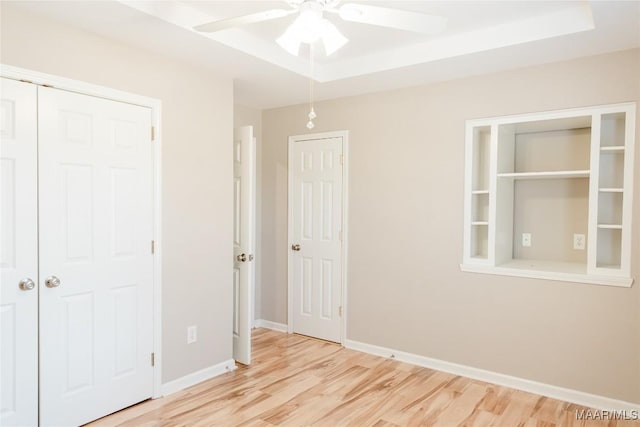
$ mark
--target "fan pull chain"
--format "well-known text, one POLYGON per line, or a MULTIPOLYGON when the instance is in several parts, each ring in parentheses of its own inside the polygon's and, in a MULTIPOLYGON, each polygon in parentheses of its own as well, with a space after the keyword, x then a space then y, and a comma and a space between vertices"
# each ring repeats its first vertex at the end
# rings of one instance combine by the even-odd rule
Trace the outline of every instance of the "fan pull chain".
POLYGON ((309 121, 306 126, 309 130, 313 129, 315 125, 313 121, 317 116, 314 110, 314 78, 313 80, 314 72, 314 51, 313 44, 310 44, 310 72, 309 87, 310 99, 309 104, 310 110, 308 114, 309 121))

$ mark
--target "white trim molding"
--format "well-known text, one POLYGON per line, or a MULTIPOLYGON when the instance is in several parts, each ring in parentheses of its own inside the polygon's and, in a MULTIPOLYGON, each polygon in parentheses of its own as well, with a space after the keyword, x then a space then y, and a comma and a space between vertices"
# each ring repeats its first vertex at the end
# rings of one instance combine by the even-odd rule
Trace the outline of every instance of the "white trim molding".
POLYGON ((162 142, 161 111, 162 107, 161 102, 157 101, 152 108, 152 123, 155 130, 153 151, 154 159, 154 224, 153 228, 154 240, 154 264, 153 268, 154 286, 153 318, 154 326, 154 346, 155 362, 153 398, 158 398, 162 396, 161 392, 162 376, 162 302, 162 264, 163 251, 162 238, 162 142))
POLYGON ((548 397, 600 410, 615 411, 640 411, 640 403, 632 403, 571 389, 556 386, 473 367, 435 359, 415 354, 347 339, 344 344, 346 348, 382 357, 389 358, 414 365, 444 372, 515 389, 548 397))
POLYGON ((288 325, 267 320, 263 319, 256 319, 255 322, 255 328, 264 328, 280 332, 288 333, 288 325))
POLYGON ((237 369, 233 359, 229 359, 220 363, 186 375, 177 379, 168 382, 162 385, 162 395, 167 396, 190 387, 228 372, 231 372, 237 369))

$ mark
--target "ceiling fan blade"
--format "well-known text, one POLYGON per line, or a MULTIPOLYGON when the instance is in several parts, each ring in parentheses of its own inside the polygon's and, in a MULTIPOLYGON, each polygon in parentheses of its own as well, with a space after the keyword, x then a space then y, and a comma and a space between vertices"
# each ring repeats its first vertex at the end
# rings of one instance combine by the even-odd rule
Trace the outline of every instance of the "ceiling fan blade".
POLYGON ((338 9, 338 13, 343 20, 386 27, 427 34, 433 34, 441 32, 446 28, 447 23, 447 19, 441 16, 420 13, 401 10, 361 4, 350 3, 344 5, 338 9))
POLYGON ((282 17, 298 12, 294 9, 290 10, 280 9, 273 9, 247 15, 215 21, 194 27, 194 30, 201 32, 205 32, 209 33, 260 22, 282 17))

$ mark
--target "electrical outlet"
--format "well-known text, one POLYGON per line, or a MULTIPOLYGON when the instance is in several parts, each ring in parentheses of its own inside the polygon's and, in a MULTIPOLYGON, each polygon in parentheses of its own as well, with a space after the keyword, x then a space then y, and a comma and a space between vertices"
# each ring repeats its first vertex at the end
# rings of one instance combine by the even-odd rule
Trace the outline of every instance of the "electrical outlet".
POLYGON ((578 250, 585 250, 586 243, 586 239, 584 234, 574 234, 573 237, 573 249, 578 250))
POLYGON ((525 247, 530 247, 531 245, 531 234, 529 233, 522 233, 522 246, 525 247))
POLYGON ((195 343, 197 340, 197 326, 193 325, 194 326, 189 326, 187 329, 187 344, 195 343))

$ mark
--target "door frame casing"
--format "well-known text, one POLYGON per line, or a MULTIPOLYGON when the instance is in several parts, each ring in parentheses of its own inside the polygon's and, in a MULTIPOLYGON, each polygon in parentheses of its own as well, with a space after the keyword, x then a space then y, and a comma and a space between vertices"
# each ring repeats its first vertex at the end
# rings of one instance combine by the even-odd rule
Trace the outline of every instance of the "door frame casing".
POLYGON ((342 269, 341 304, 342 308, 340 344, 344 346, 347 338, 347 319, 348 311, 347 304, 348 238, 348 193, 349 137, 349 130, 327 132, 290 136, 288 140, 288 197, 287 201, 288 205, 287 263, 288 267, 287 278, 287 333, 293 333, 293 271, 292 254, 290 247, 293 243, 293 206, 291 202, 293 191, 293 175, 291 169, 293 162, 292 146, 297 142, 322 139, 337 138, 342 138, 342 226, 341 257, 342 269))
POLYGON ((161 108, 162 104, 160 100, 85 82, 66 78, 8 65, 0 64, 0 76, 10 79, 22 81, 42 86, 44 85, 67 91, 150 108, 151 112, 151 123, 154 129, 152 152, 153 152, 153 232, 154 250, 153 263, 153 341, 154 365, 152 398, 162 397, 162 332, 161 328, 162 322, 162 267, 161 213, 162 199, 161 164, 162 144, 161 119, 161 108))

